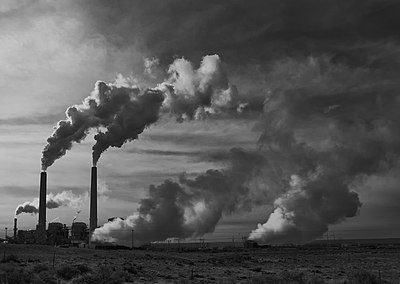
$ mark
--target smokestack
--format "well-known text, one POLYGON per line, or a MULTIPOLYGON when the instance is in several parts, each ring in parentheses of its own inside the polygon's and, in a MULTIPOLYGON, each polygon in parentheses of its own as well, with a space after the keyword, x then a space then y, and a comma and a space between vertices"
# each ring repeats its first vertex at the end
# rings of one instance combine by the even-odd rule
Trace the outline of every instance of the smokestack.
POLYGON ((17 218, 14 218, 14 230, 13 228, 14 232, 14 240, 16 240, 17 236, 17 218))
POLYGON ((39 218, 37 228, 37 243, 41 243, 45 242, 46 238, 46 202, 47 180, 47 173, 45 172, 41 172, 40 181, 39 205, 39 218))
POLYGON ((97 167, 93 166, 91 172, 91 183, 90 204, 90 237, 95 229, 97 228, 97 167))

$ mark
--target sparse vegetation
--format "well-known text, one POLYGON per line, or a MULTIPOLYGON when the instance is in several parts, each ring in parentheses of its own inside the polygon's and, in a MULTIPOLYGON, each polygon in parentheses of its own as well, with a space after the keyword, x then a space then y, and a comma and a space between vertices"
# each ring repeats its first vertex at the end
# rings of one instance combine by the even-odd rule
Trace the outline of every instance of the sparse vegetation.
POLYGON ((4 268, 4 270, 8 283, 12 283, 25 284, 32 283, 33 274, 28 270, 21 268, 18 267, 14 265, 11 265, 6 267, 2 266, 1 268, 4 268))
POLYGON ((68 283, 72 284, 123 283, 152 283, 156 282, 169 283, 235 283, 308 284, 336 283, 345 284, 370 284, 377 283, 381 284, 397 283, 400 270, 398 266, 400 258, 400 247, 391 247, 387 249, 375 249, 372 255, 369 248, 356 247, 352 249, 338 250, 304 250, 271 248, 247 251, 221 251, 217 253, 209 252, 139 251, 98 251, 74 248, 56 250, 56 261, 53 269, 54 248, 39 246, 10 245, 7 249, 6 261, 0 264, 0 283, 2 283, 1 277, 7 277, 8 283, 26 283, 43 284, 68 283))
POLYGON ((12 262, 18 263, 20 262, 19 258, 15 255, 13 254, 9 254, 11 255, 5 255, 2 260, 1 262, 3 263, 12 262))
POLYGON ((251 278, 251 283, 254 284, 262 284, 266 283, 271 284, 321 284, 325 282, 323 280, 313 276, 308 275, 305 273, 301 271, 292 271, 290 272, 285 272, 279 275, 272 275, 256 276, 251 278))
POLYGON ((48 265, 40 263, 39 264, 35 264, 32 268, 32 271, 35 273, 40 273, 40 272, 49 270, 49 269, 48 265))
POLYGON ((127 272, 121 270, 113 269, 107 266, 101 266, 94 270, 93 272, 74 279, 73 284, 119 284, 133 281, 132 278, 127 272))
POLYGON ((55 273, 47 270, 46 271, 42 271, 39 273, 38 274, 38 279, 40 279, 40 281, 37 281, 37 284, 41 283, 48 284, 55 284, 59 283, 58 279, 56 278, 55 273))
POLYGON ((70 280, 78 276, 89 272, 91 270, 90 269, 87 265, 81 264, 77 264, 75 265, 65 265, 57 269, 57 275, 58 277, 66 280, 70 280))
POLYGON ((360 270, 353 273, 352 277, 351 275, 351 281, 349 281, 353 284, 376 284, 387 283, 387 282, 380 280, 379 277, 372 273, 368 271, 364 270, 360 270))

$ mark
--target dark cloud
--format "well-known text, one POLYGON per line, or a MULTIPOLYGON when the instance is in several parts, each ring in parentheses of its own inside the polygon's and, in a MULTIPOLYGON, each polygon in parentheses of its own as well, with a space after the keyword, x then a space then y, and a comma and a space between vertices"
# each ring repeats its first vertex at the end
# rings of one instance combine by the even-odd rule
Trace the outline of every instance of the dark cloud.
POLYGON ((172 143, 176 145, 197 145, 204 147, 218 147, 222 145, 234 147, 247 147, 255 145, 253 140, 249 141, 248 137, 238 137, 234 134, 224 135, 212 135, 211 137, 205 133, 199 133, 195 134, 191 133, 182 133, 178 136, 174 134, 164 133, 159 134, 157 133, 149 133, 145 136, 150 140, 158 142, 172 143))
POLYGON ((130 153, 135 153, 148 155, 163 156, 167 156, 165 157, 171 156, 175 157, 180 156, 186 157, 201 161, 224 161, 229 159, 229 153, 225 151, 177 151, 169 150, 147 149, 141 149, 133 148, 126 151, 130 153))
POLYGON ((355 51, 349 51, 348 47, 353 47, 358 43, 386 40, 398 40, 400 2, 393 0, 353 0, 342 2, 331 0, 325 1, 305 0, 301 1, 293 0, 288 1, 270 0, 245 1, 241 0, 225 1, 189 1, 181 0, 159 1, 153 0, 144 2, 140 1, 101 1, 81 2, 83 8, 86 13, 88 22, 94 31, 101 34, 114 45, 120 48, 131 45, 139 45, 152 56, 160 56, 162 63, 170 62, 171 56, 178 55, 197 60, 205 54, 220 53, 229 63, 265 59, 272 59, 282 56, 301 56, 313 53, 331 53, 349 58, 358 56, 355 51))

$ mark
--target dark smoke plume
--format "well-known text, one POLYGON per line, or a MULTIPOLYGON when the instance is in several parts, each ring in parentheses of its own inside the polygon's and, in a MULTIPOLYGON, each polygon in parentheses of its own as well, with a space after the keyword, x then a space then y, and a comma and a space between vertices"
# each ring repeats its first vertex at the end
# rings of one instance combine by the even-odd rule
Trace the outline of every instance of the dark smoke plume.
POLYGON ((15 216, 20 215, 18 214, 24 213, 37 214, 38 212, 38 205, 34 204, 34 202, 27 201, 29 202, 25 202, 17 206, 16 210, 15 211, 15 216))
POLYGON ((52 136, 47 139, 48 143, 43 150, 42 163, 42 169, 45 170, 69 150, 74 142, 81 142, 92 128, 106 127, 106 132, 99 131, 95 136, 96 143, 93 147, 93 165, 96 165, 101 153, 110 147, 120 147, 128 141, 135 140, 144 129, 157 121, 162 113, 170 113, 176 116, 178 120, 199 118, 209 114, 213 114, 224 108, 234 108, 237 101, 237 95, 236 88, 229 83, 218 55, 204 57, 198 69, 194 69, 191 63, 183 59, 176 59, 169 68, 170 78, 155 88, 142 90, 135 86, 108 84, 100 81, 96 83, 95 89, 90 96, 85 99, 82 104, 69 107, 66 112, 67 119, 59 122, 52 136))

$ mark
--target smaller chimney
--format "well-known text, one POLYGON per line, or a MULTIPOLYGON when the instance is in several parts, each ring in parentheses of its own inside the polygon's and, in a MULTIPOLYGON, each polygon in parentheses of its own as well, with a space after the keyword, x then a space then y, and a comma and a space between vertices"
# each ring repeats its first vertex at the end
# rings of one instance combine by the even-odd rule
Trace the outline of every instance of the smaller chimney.
POLYGON ((14 230, 13 228, 14 232, 14 240, 16 240, 17 236, 17 218, 14 218, 14 230))

